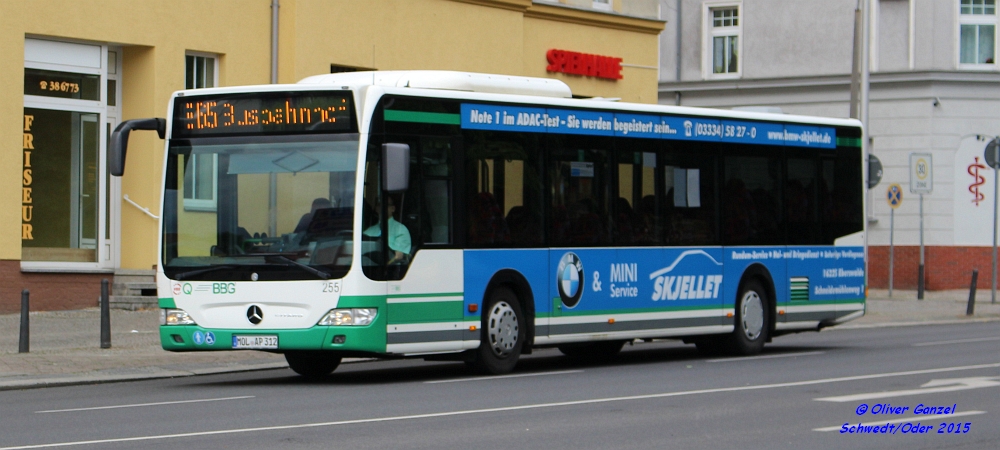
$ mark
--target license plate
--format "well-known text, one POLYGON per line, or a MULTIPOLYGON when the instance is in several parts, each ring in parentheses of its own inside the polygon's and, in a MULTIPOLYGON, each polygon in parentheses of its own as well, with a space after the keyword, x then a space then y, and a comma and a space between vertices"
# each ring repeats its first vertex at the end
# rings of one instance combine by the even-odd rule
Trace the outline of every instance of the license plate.
POLYGON ((232 335, 232 349, 278 349, 278 337, 275 335, 232 335))

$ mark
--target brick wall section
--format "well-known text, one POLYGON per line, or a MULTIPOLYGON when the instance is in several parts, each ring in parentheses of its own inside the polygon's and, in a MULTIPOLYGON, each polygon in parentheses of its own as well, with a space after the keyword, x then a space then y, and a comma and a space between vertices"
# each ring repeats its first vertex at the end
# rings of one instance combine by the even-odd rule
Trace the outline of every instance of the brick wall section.
MULTIPOLYGON (((925 246, 925 277, 927 290, 968 289, 971 282, 972 271, 977 268, 979 272, 977 285, 977 289, 990 289, 992 285, 990 274, 992 263, 992 247, 971 247, 925 246)), ((897 289, 916 289, 919 263, 919 246, 894 246, 893 287, 897 289)), ((869 248, 869 284, 871 288, 884 289, 888 287, 889 246, 874 246, 869 248)))
POLYGON ((109 283, 113 282, 113 274, 36 273, 23 273, 20 269, 20 261, 2 260, 0 264, 0 314, 20 312, 22 289, 28 289, 30 293, 30 311, 67 310, 98 307, 102 279, 108 279, 109 283))

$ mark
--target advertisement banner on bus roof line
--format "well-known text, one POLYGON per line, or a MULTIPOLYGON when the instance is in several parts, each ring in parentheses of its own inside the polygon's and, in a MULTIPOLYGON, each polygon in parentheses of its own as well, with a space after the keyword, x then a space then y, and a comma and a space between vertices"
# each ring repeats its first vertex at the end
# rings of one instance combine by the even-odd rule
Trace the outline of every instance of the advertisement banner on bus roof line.
POLYGON ((808 126, 766 122, 754 122, 695 117, 665 116, 562 109, 462 103, 461 108, 461 125, 463 129, 612 136, 661 139, 728 142, 763 145, 778 145, 836 149, 836 130, 831 127, 808 126))

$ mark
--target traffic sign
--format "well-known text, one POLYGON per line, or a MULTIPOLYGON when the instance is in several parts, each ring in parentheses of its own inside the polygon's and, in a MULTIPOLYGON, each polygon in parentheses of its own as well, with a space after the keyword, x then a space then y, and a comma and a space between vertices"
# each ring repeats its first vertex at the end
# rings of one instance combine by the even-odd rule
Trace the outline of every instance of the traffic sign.
POLYGON ((932 156, 930 153, 910 153, 910 192, 920 194, 929 194, 933 191, 932 156))
POLYGON ((898 208, 901 204, 903 199, 901 186, 898 184, 893 184, 888 187, 887 192, 887 200, 890 207, 894 209, 898 208))
POLYGON ((985 160, 990 167, 994 169, 1000 169, 1000 138, 995 138, 987 144, 984 150, 984 154, 985 160))

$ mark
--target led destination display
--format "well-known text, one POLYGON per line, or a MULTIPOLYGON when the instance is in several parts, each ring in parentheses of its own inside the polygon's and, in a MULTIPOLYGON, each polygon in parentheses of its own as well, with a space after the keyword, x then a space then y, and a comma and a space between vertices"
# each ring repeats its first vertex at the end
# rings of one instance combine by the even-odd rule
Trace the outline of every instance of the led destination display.
POLYGON ((348 92, 320 93, 287 93, 228 96, 180 97, 175 100, 173 138, 188 138, 218 136, 249 135, 313 132, 351 132, 356 130, 352 100, 348 92))

